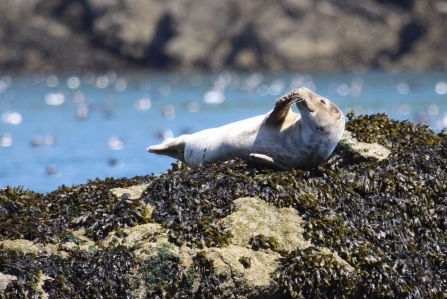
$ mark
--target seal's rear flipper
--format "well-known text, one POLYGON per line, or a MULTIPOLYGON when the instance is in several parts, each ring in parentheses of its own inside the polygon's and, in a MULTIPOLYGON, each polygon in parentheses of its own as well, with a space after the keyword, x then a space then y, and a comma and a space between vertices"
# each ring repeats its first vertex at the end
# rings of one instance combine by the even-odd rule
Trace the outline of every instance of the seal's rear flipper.
POLYGON ((161 144, 148 147, 147 150, 151 153, 152 153, 160 155, 164 155, 180 160, 184 162, 184 152, 186 141, 186 137, 187 136, 183 135, 177 138, 169 138, 163 141, 163 143, 161 144))
POLYGON ((266 155, 262 154, 255 154, 251 153, 250 156, 251 160, 256 163, 262 165, 264 165, 278 169, 285 170, 290 170, 290 167, 280 162, 276 162, 270 157, 266 155))

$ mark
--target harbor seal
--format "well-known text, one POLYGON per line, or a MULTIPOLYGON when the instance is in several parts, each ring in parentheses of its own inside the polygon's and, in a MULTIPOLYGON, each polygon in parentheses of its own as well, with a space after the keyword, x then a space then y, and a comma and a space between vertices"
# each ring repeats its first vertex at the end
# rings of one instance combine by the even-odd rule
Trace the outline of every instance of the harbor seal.
POLYGON ((345 123, 345 119, 341 110, 329 100, 303 87, 292 91, 277 100, 273 109, 265 115, 258 116, 226 125, 221 127, 209 129, 189 135, 183 135, 176 138, 169 138, 159 145, 150 146, 147 150, 152 153, 169 156, 182 161, 191 167, 196 167, 206 161, 213 162, 230 160, 236 158, 251 161, 273 168, 284 170, 312 168, 322 163, 329 157, 343 134, 345 123), (295 102, 301 114, 294 113, 291 108, 295 102))

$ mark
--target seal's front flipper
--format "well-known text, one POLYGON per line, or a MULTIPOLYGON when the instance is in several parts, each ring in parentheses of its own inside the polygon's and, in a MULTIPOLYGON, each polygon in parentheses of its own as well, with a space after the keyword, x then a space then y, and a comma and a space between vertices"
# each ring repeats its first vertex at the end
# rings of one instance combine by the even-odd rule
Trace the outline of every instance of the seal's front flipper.
POLYGON ((262 165, 264 165, 278 169, 284 170, 288 170, 291 168, 286 165, 280 162, 275 162, 274 159, 266 155, 262 154, 255 154, 251 153, 250 156, 251 160, 256 163, 262 165))
POLYGON ((276 100, 274 109, 270 113, 267 117, 266 122, 268 124, 274 125, 281 124, 285 121, 287 116, 292 115, 295 119, 296 114, 291 111, 291 106, 295 103, 300 100, 301 95, 296 91, 298 90, 294 90, 289 93, 277 100, 276 100))
POLYGON ((184 151, 186 143, 186 135, 183 135, 177 138, 169 138, 164 141, 161 144, 148 147, 147 150, 151 153, 159 154, 160 155, 164 155, 180 160, 184 162, 184 151))

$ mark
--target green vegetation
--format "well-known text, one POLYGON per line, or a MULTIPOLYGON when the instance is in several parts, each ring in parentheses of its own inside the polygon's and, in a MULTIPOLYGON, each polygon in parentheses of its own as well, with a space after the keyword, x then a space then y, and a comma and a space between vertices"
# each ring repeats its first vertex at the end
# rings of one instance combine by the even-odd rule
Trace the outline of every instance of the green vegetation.
POLYGON ((138 270, 141 278, 144 282, 149 288, 157 290, 169 290, 172 286, 174 282, 176 275, 179 270, 179 257, 167 250, 163 248, 157 248, 148 252, 149 256, 142 264, 138 270))

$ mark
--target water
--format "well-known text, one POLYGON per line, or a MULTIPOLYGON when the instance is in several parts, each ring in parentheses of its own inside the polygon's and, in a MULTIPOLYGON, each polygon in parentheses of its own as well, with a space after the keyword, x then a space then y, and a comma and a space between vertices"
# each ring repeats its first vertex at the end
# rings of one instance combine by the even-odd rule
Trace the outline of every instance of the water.
POLYGON ((229 73, 185 75, 169 74, 130 75, 110 72, 100 75, 88 73, 80 75, 58 76, 37 75, 26 77, 0 75, 0 185, 22 186, 38 192, 48 192, 63 184, 69 185, 84 183, 88 179, 112 177, 129 177, 164 172, 174 160, 170 158, 146 153, 147 146, 162 142, 163 137, 179 135, 225 124, 265 113, 273 107, 275 99, 297 87, 306 86, 336 103, 346 113, 353 109, 357 115, 386 112, 391 118, 429 124, 436 132, 447 125, 447 72, 406 73, 390 73, 300 74, 229 73))

